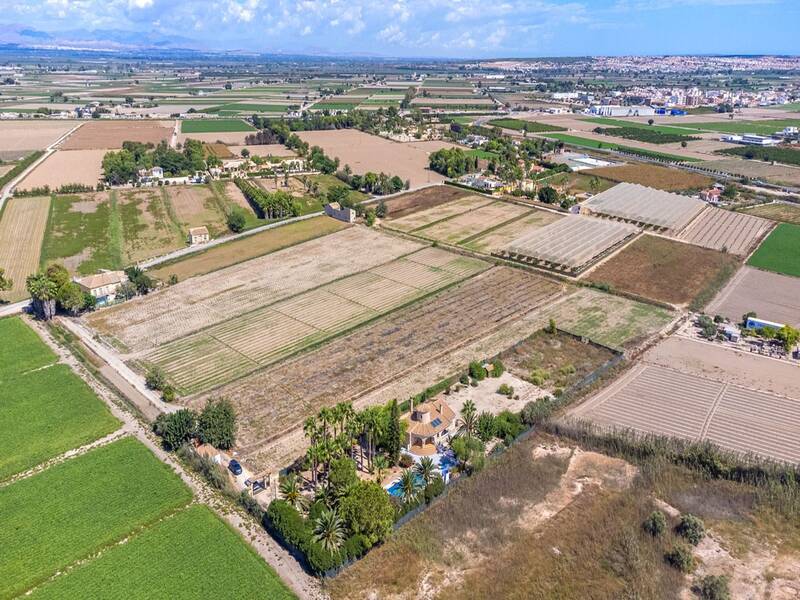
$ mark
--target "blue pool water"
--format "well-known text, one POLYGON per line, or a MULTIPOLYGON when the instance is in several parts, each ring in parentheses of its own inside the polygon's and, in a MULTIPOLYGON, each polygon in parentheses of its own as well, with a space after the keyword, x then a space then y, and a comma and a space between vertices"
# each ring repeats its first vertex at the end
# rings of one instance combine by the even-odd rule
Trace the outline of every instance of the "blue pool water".
MULTIPOLYGON (((397 497, 402 497, 402 492, 401 483, 399 479, 394 482, 387 488, 387 492, 391 495, 397 497)), ((422 479, 419 475, 415 475, 415 481, 417 485, 420 489, 423 487, 423 483, 422 479)))
MULTIPOLYGON (((452 452, 447 452, 442 454, 436 455, 432 457, 439 467, 442 476, 447 483, 448 480, 447 475, 451 468, 457 464, 452 452)), ((388 487, 386 489, 389 494, 396 497, 400 497, 403 495, 399 478, 388 487)), ((423 487, 422 478, 418 475, 415 474, 415 480, 420 488, 423 487)))

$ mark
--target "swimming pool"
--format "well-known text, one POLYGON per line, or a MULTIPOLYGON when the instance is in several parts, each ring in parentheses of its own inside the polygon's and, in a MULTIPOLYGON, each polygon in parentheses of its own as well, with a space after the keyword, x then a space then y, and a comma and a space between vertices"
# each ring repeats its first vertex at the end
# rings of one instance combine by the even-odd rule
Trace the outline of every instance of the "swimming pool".
MULTIPOLYGON (((386 490, 389 494, 395 497, 399 498, 403 496, 403 493, 400 479, 393 482, 386 490)), ((415 474, 414 479, 419 489, 422 489, 424 486, 422 478, 419 475, 415 474)))
MULTIPOLYGON (((451 450, 447 452, 430 456, 438 467, 445 483, 449 483, 449 472, 457 463, 451 450)), ((402 497, 402 490, 399 478, 389 486, 384 489, 391 495, 397 497, 402 497)), ((424 487, 422 478, 418 474, 414 474, 415 480, 420 489, 424 487)), ((419 462, 419 458, 415 458, 416 462, 419 462)))

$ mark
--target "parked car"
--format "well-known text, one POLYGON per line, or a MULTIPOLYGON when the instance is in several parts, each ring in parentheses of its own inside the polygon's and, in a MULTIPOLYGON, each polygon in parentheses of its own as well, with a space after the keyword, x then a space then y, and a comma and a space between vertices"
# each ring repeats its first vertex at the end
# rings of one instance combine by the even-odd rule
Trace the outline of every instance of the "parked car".
POLYGON ((236 476, 241 475, 243 471, 241 466, 239 462, 235 459, 231 459, 228 465, 228 469, 236 476))

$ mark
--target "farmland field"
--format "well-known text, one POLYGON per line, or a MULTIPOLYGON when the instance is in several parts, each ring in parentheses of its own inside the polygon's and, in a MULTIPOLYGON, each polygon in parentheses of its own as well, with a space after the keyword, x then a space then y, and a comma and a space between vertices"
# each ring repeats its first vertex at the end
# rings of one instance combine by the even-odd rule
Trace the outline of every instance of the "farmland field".
POLYGON ((552 125, 512 118, 505 119, 494 119, 487 122, 486 125, 510 129, 535 133, 553 131, 564 131, 567 129, 556 125, 552 125))
POLYGON ((667 191, 680 191, 694 189, 700 189, 709 187, 715 182, 710 177, 677 169, 647 164, 628 164, 626 165, 586 170, 583 173, 609 179, 613 181, 635 183, 667 191))
POLYGON ((750 146, 739 146, 735 147, 718 150, 717 154, 723 154, 742 157, 746 159, 754 159, 760 161, 782 163, 786 165, 800 166, 800 151, 794 147, 788 146, 758 147, 750 146))
POLYGON ((438 185, 411 192, 394 197, 385 202, 387 210, 387 220, 393 220, 398 219, 413 213, 438 206, 442 204, 468 196, 469 192, 452 186, 438 185))
POLYGON ((202 597, 227 597, 285 599, 294 598, 274 573, 240 537, 204 506, 193 506, 135 536, 125 544, 116 546, 97 559, 79 567, 41 586, 29 597, 34 598, 70 599, 126 597, 131 598, 153 597, 155 592, 166 598, 187 600, 202 597))
POLYGON ((785 203, 775 202, 773 203, 763 204, 744 210, 745 214, 749 214, 768 219, 800 225, 800 205, 785 203))
POLYGON ((598 149, 618 150, 637 155, 679 162, 690 162, 700 160, 690 157, 677 155, 627 146, 609 142, 576 136, 570 134, 552 133, 547 133, 546 137, 562 141, 566 144, 582 147, 598 149))
POLYGON ((693 123, 690 125, 694 128, 736 134, 748 134, 771 135, 789 126, 800 127, 800 119, 777 119, 775 120, 739 121, 728 121, 693 123))
POLYGON ((55 191, 62 186, 70 184, 80 184, 94 188, 102 176, 102 160, 106 151, 94 149, 66 151, 62 149, 56 151, 41 163, 17 185, 19 190, 29 190, 46 186, 55 191))
POLYGON ((534 209, 524 216, 511 222, 483 232, 476 236, 460 243, 465 247, 473 251, 490 254, 506 246, 514 240, 524 234, 559 220, 564 216, 554 212, 534 209))
MULTIPOLYGON (((552 281, 514 269, 494 268, 434 297, 418 302, 322 347, 269 369, 265 369, 213 392, 233 400, 240 418, 239 441, 246 460, 257 469, 271 460, 270 450, 262 450, 270 437, 296 425, 322 407, 359 397, 383 382, 420 368, 428 362, 490 333, 504 324, 521 318, 557 295, 562 288, 552 281)), ((205 398, 197 397, 191 401, 191 405, 201 406, 205 398)))
POLYGON ((47 120, 1 120, 0 125, 0 159, 18 158, 34 150, 42 150, 54 142, 60 137, 79 123, 75 121, 47 120))
POLYGON ((181 130, 182 134, 205 133, 246 132, 253 131, 256 129, 241 119, 194 119, 192 120, 183 120, 181 123, 181 130))
POLYGON ((725 172, 781 184, 800 185, 800 167, 795 167, 778 164, 772 164, 754 160, 747 160, 731 157, 729 158, 703 162, 700 166, 725 172))
POLYGON ((709 207, 690 223, 676 238, 703 247, 728 252, 742 256, 747 256, 773 225, 770 221, 746 214, 709 207))
POLYGON ((4 550, 4 558, 0 565, 0 597, 15 596, 44 581, 58 571, 104 546, 118 541, 137 526, 150 523, 190 501, 192 493, 171 470, 135 439, 127 438, 91 451, 0 489, 0 511, 3 515, 3 525, 0 529, 0 545, 4 550), (102 507, 102 510, 86 510, 90 507, 102 507))
POLYGON ((677 305, 691 303, 699 307, 708 302, 733 274, 738 264, 737 258, 732 255, 648 235, 643 235, 589 273, 587 278, 594 282, 610 285, 615 289, 636 294, 648 298, 677 305))
POLYGON ((149 274, 162 280, 167 280, 173 273, 181 281, 195 276, 202 275, 221 269, 320 237, 345 229, 349 226, 342 222, 326 216, 321 216, 280 226, 198 252, 174 262, 164 264, 150 271, 149 274))
POLYGON ((581 288, 566 301, 544 310, 543 318, 553 318, 558 328, 589 339, 597 343, 613 348, 622 350, 635 347, 652 334, 662 329, 674 319, 675 313, 660 307, 605 293, 589 288, 581 288))
POLYGON ((163 141, 167 141, 172 131, 172 121, 163 122, 143 120, 139 121, 124 120, 126 121, 102 120, 104 121, 91 121, 84 124, 63 143, 61 150, 103 150, 120 149, 125 141, 157 144, 163 141))
POLYGON ((753 311, 760 317, 770 321, 789 324, 795 327, 800 327, 800 278, 768 272, 745 266, 734 276, 728 284, 707 307, 707 312, 713 315, 720 314, 738 323, 744 314, 753 311))
POLYGON ((0 320, 0 338, 4 340, 4 344, 0 344, 0 382, 19 376, 29 371, 50 365, 56 361, 56 356, 42 341, 35 332, 18 317, 7 317, 0 320))
POLYGON ((689 135, 697 132, 693 123, 687 123, 681 127, 655 124, 651 125, 637 121, 602 117, 592 117, 581 120, 605 126, 620 128, 634 128, 658 132, 659 133, 673 135, 689 135))
POLYGON ((491 198, 475 195, 460 196, 456 199, 446 203, 436 205, 430 208, 415 212, 391 221, 387 226, 404 232, 411 232, 455 216, 468 213, 468 212, 493 203, 491 198))
POLYGON ((800 229, 800 225, 781 223, 769 235, 750 258, 747 264, 751 266, 782 274, 800 277, 800 229))
POLYGON ((134 302, 122 304, 92 313, 87 318, 88 322, 102 333, 112 335, 132 350, 145 350, 185 336, 198 330, 219 323, 348 275, 369 269, 419 249, 418 243, 401 239, 364 228, 354 227, 211 273, 184 281, 134 302))
POLYGON ((509 203, 498 201, 447 219, 438 221, 426 227, 414 230, 414 234, 429 239, 455 244, 467 241, 487 230, 521 217, 532 211, 529 208, 509 203))
POLYGON ((17 301, 28 296, 25 286, 25 278, 36 271, 39 265, 40 253, 48 217, 50 202, 49 197, 37 197, 33 198, 13 198, 8 200, 0 216, 0 267, 5 269, 6 276, 13 280, 13 288, 7 292, 0 292, 0 301, 17 301))
POLYGON ((430 293, 473 275, 487 267, 483 262, 430 248, 344 278, 220 323, 194 334, 161 346, 143 356, 143 360, 161 367, 181 393, 192 394, 221 385, 368 321, 430 293))

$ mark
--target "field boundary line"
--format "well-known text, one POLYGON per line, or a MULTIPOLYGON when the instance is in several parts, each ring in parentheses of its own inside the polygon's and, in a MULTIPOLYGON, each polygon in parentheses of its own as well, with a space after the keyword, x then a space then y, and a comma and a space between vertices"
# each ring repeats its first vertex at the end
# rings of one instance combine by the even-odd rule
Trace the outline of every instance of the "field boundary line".
POLYGON ((727 391, 730 385, 730 382, 723 382, 722 386, 715 398, 706 416, 697 441, 701 441, 706 438, 711 421, 714 416, 723 396, 727 391))
MULTIPOLYGON (((427 229, 442 223, 473 212, 491 205, 502 202, 499 198, 498 198, 462 212, 447 216, 441 219, 423 225, 414 229, 408 231, 408 235, 417 236, 417 232, 427 229)), ((424 239, 433 241, 433 238, 429 238, 419 235, 424 239)), ((455 202, 459 200, 455 200, 450 202, 455 202)), ((487 198, 485 199, 489 200, 491 199, 487 198)))
POLYGON ((707 311, 712 312, 717 310, 719 306, 723 304, 738 286, 746 275, 747 264, 742 264, 738 270, 735 276, 729 280, 725 286, 711 301, 706 307, 707 311))
POLYGON ((531 209, 526 212, 501 223, 484 230, 478 233, 460 240, 455 244, 460 245, 469 243, 487 235, 499 229, 522 219, 530 215, 536 211, 536 209, 531 209))

